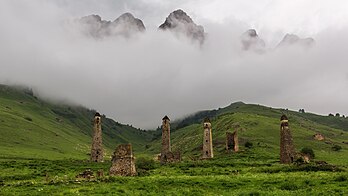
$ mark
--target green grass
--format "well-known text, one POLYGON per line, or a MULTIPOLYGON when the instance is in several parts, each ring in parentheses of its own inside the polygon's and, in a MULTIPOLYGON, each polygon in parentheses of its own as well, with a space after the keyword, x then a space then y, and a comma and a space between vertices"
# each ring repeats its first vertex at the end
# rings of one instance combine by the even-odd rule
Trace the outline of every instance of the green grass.
MULTIPOLYGON (((225 152, 225 135, 226 131, 233 131, 236 126, 240 126, 238 134, 241 150, 245 150, 244 145, 246 141, 252 142, 253 146, 260 156, 271 156, 275 158, 279 157, 280 133, 280 117, 283 113, 287 113, 293 137, 295 147, 298 152, 304 147, 308 147, 314 150, 317 160, 323 160, 333 164, 344 165, 348 165, 348 145, 343 143, 348 141, 348 132, 342 130, 318 123, 294 114, 296 112, 283 111, 261 106, 243 104, 244 109, 240 112, 236 112, 228 113, 224 112, 218 116, 212 118, 212 129, 213 137, 214 155, 219 156, 223 156, 225 152), (318 132, 325 136, 325 141, 318 141, 313 139, 313 135, 318 132), (338 145, 343 148, 338 151, 334 151, 331 147, 338 145)), ((181 151, 186 158, 200 158, 203 138, 203 131, 202 124, 192 124, 175 130, 171 133, 172 143, 172 149, 181 151)), ((149 145, 149 152, 154 153, 159 151, 162 139, 158 138, 149 145)), ((332 118, 330 117, 322 117, 325 118, 332 118)))
POLYGON ((183 154, 183 162, 174 164, 162 165, 152 159, 160 152, 161 144, 160 136, 151 141, 153 135, 161 136, 156 132, 146 132, 114 121, 103 116, 103 140, 107 154, 105 163, 88 163, 92 133, 92 119, 95 111, 79 106, 53 104, 36 98, 30 91, 0 85, 0 195, 348 195, 348 145, 342 142, 348 142, 347 118, 329 117, 297 112, 238 102, 217 110, 202 112, 172 124, 172 150, 180 150, 183 154), (284 113, 288 115, 296 150, 300 151, 303 147, 313 148, 316 159, 307 165, 279 165, 279 118, 284 113), (109 177, 108 171, 111 165, 109 157, 114 148, 121 143, 133 143, 139 175, 135 177, 109 177), (214 160, 200 160, 203 135, 201 120, 207 116, 211 117, 214 149, 214 160), (225 150, 225 132, 234 130, 236 126, 240 126, 238 134, 240 145, 240 152, 227 154, 225 150), (95 171, 103 169, 106 175, 105 177, 89 179, 78 179, 74 177, 87 169, 95 171), (318 132, 327 138, 323 141, 316 141, 311 137, 318 132), (314 162, 318 160, 326 161, 330 165, 319 165, 314 162), (253 143, 253 148, 244 148, 246 141, 253 143), (338 151, 332 150, 335 145, 343 147, 338 151))
MULTIPOLYGON (((82 159, 88 157, 93 133, 93 126, 92 122, 95 111, 79 106, 75 106, 55 104, 41 100, 34 96, 30 90, 0 85, 0 157, 15 157, 55 159, 77 158, 82 159)), ((127 143, 131 140, 135 151, 144 151, 144 145, 151 137, 151 135, 143 131, 114 121, 103 116, 102 119, 103 141, 106 152, 106 157, 109 157, 116 146, 121 143, 127 143)))
POLYGON ((348 193, 348 177, 347 168, 342 166, 333 170, 311 164, 299 166, 293 165, 280 165, 277 160, 270 157, 260 157, 253 150, 208 160, 186 161, 180 163, 161 166, 158 162, 154 164, 150 169, 136 177, 111 177, 107 175, 111 162, 94 163, 78 160, 43 160, 39 159, 33 160, 14 160, 4 159, 0 161, 1 172, 0 177, 0 194, 9 195, 27 194, 42 195, 74 195, 78 194, 85 195, 206 195, 330 195, 344 195, 348 193), (94 171, 103 169, 106 175, 100 178, 86 179, 78 179, 74 176, 87 169, 94 171))

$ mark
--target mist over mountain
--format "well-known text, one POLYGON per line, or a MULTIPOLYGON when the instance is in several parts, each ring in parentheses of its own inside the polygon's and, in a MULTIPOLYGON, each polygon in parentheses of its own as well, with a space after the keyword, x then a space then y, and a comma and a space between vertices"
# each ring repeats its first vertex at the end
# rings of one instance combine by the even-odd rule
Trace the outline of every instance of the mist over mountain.
POLYGON ((112 22, 110 21, 102 20, 99 15, 91 15, 85 16, 78 20, 82 32, 87 35, 91 36, 95 38, 101 38, 109 36, 118 36, 120 35, 126 37, 130 37, 132 34, 145 31, 145 27, 143 23, 140 19, 136 18, 130 13, 124 13, 112 22))
POLYGON ((310 48, 308 47, 312 47, 315 43, 315 41, 314 39, 309 37, 310 38, 301 38, 298 36, 294 34, 286 34, 279 44, 276 46, 279 47, 291 46, 295 45, 310 48))
POLYGON ((188 1, 182 2, 164 1, 160 3, 152 1, 95 1, 88 0, 84 2, 36 1, 30 2, 0 1, 0 20, 2 27, 0 34, 0 83, 9 84, 21 84, 32 87, 38 96, 58 100, 67 100, 95 109, 120 122, 143 128, 157 127, 165 114, 172 120, 197 111, 225 106, 233 102, 240 101, 296 110, 303 107, 306 111, 322 114, 337 113, 346 114, 348 110, 346 102, 348 85, 347 54, 348 40, 346 36, 348 31, 347 14, 344 6, 336 6, 323 2, 316 4, 302 3, 311 6, 301 9, 293 7, 291 2, 276 2, 265 5, 261 2, 244 2, 250 11, 246 12, 238 2, 225 1, 224 5, 206 1, 198 2, 188 1), (300 38, 312 37, 316 43, 309 49, 299 49, 296 44, 283 46, 287 49, 274 49, 287 33, 297 34, 300 38), (146 23, 146 30, 133 34, 131 32, 143 29, 132 17, 124 16, 131 21, 131 27, 123 26, 119 34, 109 30, 117 17, 125 13, 130 13, 146 23), (243 49, 241 35, 248 29, 255 29, 257 37, 247 36, 248 50, 243 49), (266 52, 259 53, 253 51, 254 44, 258 45, 260 38, 265 42, 266 52), (164 22, 168 14, 179 8, 183 10, 178 16, 173 15, 164 22), (197 34, 200 41, 204 34, 204 43, 198 46, 193 36, 197 34), (204 32, 193 24, 193 19, 195 24, 204 25, 204 32), (164 24, 166 31, 158 30, 159 24, 164 24), (123 30, 130 31, 130 36, 123 36, 123 30), (185 27, 183 31, 178 27, 171 28, 176 25, 185 27), (329 8, 336 13, 326 12, 329 8), (291 15, 296 11, 298 18, 291 15), (317 14, 321 17, 307 17, 317 14), (80 20, 85 20, 81 25, 80 20))
POLYGON ((188 37, 194 40, 198 40, 200 42, 199 43, 203 44, 205 37, 204 29, 203 26, 195 24, 191 17, 186 14, 183 10, 179 9, 178 9, 169 14, 164 23, 159 26, 159 29, 164 30, 168 30, 173 31, 177 33, 182 33, 188 37))
POLYGON ((265 48, 265 44, 264 40, 261 39, 258 35, 255 29, 250 29, 243 33, 241 37, 242 46, 244 50, 251 50, 256 52, 260 52, 260 53, 264 52, 265 48))

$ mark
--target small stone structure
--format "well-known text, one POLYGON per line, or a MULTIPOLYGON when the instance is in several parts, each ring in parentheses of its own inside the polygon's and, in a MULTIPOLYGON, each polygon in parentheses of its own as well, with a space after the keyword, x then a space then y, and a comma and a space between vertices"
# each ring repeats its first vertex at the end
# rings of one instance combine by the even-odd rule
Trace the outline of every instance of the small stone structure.
POLYGON ((110 175, 112 176, 116 175, 117 176, 136 176, 135 159, 132 152, 132 145, 130 144, 120 144, 116 149, 112 158, 112 165, 110 169, 110 175))
POLYGON ((293 142, 293 140, 289 127, 288 119, 286 115, 282 115, 281 117, 280 136, 280 163, 284 164, 288 164, 294 162, 295 156, 295 152, 293 142))
POLYGON ((83 172, 75 176, 76 178, 80 178, 89 179, 94 178, 94 174, 93 171, 92 171, 89 169, 88 169, 83 172))
POLYGON ((168 116, 165 116, 162 120, 162 143, 161 156, 160 160, 161 164, 163 164, 170 161, 168 160, 173 156, 171 152, 170 132, 170 120, 168 116))
POLYGON ((203 141, 202 158, 204 159, 208 159, 213 158, 213 153, 212 136, 212 132, 211 123, 209 119, 210 118, 205 118, 204 121, 203 125, 204 131, 203 141))
POLYGON ((238 134, 237 135, 238 131, 237 128, 233 133, 229 132, 226 132, 226 150, 227 152, 234 151, 232 152, 237 152, 239 151, 238 134))
POLYGON ((322 141, 326 138, 320 133, 315 133, 317 134, 313 135, 313 139, 320 141, 322 141))
POLYGON ((104 154, 102 146, 102 138, 101 119, 101 115, 97 112, 94 117, 94 133, 91 150, 91 155, 90 160, 93 162, 103 162, 104 154))

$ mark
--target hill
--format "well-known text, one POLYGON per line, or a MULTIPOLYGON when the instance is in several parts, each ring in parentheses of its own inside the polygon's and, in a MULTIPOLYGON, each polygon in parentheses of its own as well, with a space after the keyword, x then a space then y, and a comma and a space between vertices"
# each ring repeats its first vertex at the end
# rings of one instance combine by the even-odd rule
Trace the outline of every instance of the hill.
MULTIPOLYGON (((179 150, 183 153, 185 157, 196 158, 200 157, 202 148, 203 132, 202 124, 203 118, 207 117, 211 118, 212 125, 214 152, 215 156, 225 156, 225 137, 226 131, 232 131, 238 128, 238 132, 241 150, 252 150, 258 156, 263 157, 267 157, 270 159, 277 160, 279 156, 280 130, 279 132, 280 122, 280 115, 285 114, 288 116, 296 150, 299 151, 304 147, 308 147, 313 149, 316 155, 316 159, 323 160, 336 164, 348 165, 348 133, 347 131, 348 119, 340 117, 324 116, 308 113, 303 113, 251 104, 245 104, 241 102, 237 102, 220 109, 199 112, 184 119, 172 123, 173 130, 171 136, 173 150, 179 150), (313 135, 317 133, 324 135, 325 139, 322 141, 314 140, 313 135), (244 144, 248 141, 253 144, 252 149, 245 148, 244 144), (343 148, 337 152, 332 148, 337 144, 343 148)), ((160 137, 151 144, 149 151, 154 153, 160 149, 160 137)))
MULTIPOLYGON (((82 159, 88 159, 93 132, 93 117, 96 111, 81 106, 77 106, 54 104, 37 98, 29 88, 16 88, 4 85, 0 85, 0 151, 1 157, 39 158, 52 159, 77 158, 82 159)), ((131 142, 135 151, 142 151, 146 141, 152 138, 150 134, 142 130, 116 122, 104 115, 102 117, 103 142, 108 156, 118 144, 131 142)))

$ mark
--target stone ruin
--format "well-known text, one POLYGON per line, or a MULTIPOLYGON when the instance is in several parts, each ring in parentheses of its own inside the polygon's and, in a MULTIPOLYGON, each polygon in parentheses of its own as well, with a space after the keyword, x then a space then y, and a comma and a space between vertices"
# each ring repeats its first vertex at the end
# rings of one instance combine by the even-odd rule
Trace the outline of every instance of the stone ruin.
POLYGON ((203 126, 204 130, 203 143, 202 159, 208 159, 213 158, 213 151, 212 138, 212 134, 211 123, 209 118, 205 118, 204 121, 203 126))
POLYGON ((162 147, 160 156, 160 160, 161 164, 165 164, 165 163, 181 161, 181 153, 179 152, 173 152, 171 151, 170 132, 170 120, 168 116, 165 116, 162 120, 162 147))
POLYGON ((161 161, 161 164, 169 163, 180 162, 182 159, 180 151, 176 151, 174 152, 170 152, 166 153, 165 158, 164 156, 164 160, 162 163, 161 158, 161 154, 159 154, 158 159, 156 159, 161 161))
POLYGON ((97 112, 94 117, 94 133, 91 150, 91 155, 90 160, 93 162, 103 162, 104 154, 102 146, 102 138, 101 119, 101 115, 97 112))
POLYGON ((75 176, 75 178, 79 178, 90 179, 95 178, 93 171, 92 171, 89 169, 88 169, 83 172, 75 176))
POLYGON ((132 145, 130 144, 120 144, 116 149, 113 155, 112 160, 112 165, 110 169, 110 175, 113 176, 134 176, 138 173, 136 173, 135 162, 135 158, 133 155, 132 149, 132 145))
POLYGON ((237 134, 238 132, 237 127, 233 133, 229 132, 226 132, 226 151, 229 152, 234 151, 232 152, 237 152, 239 151, 238 134, 237 134))
POLYGON ((322 141, 326 138, 320 133, 317 133, 313 135, 313 139, 320 141, 322 141))
POLYGON ((288 164, 294 162, 295 156, 295 151, 293 143, 293 139, 289 127, 288 119, 286 115, 282 115, 281 117, 280 136, 280 163, 284 164, 288 164))

